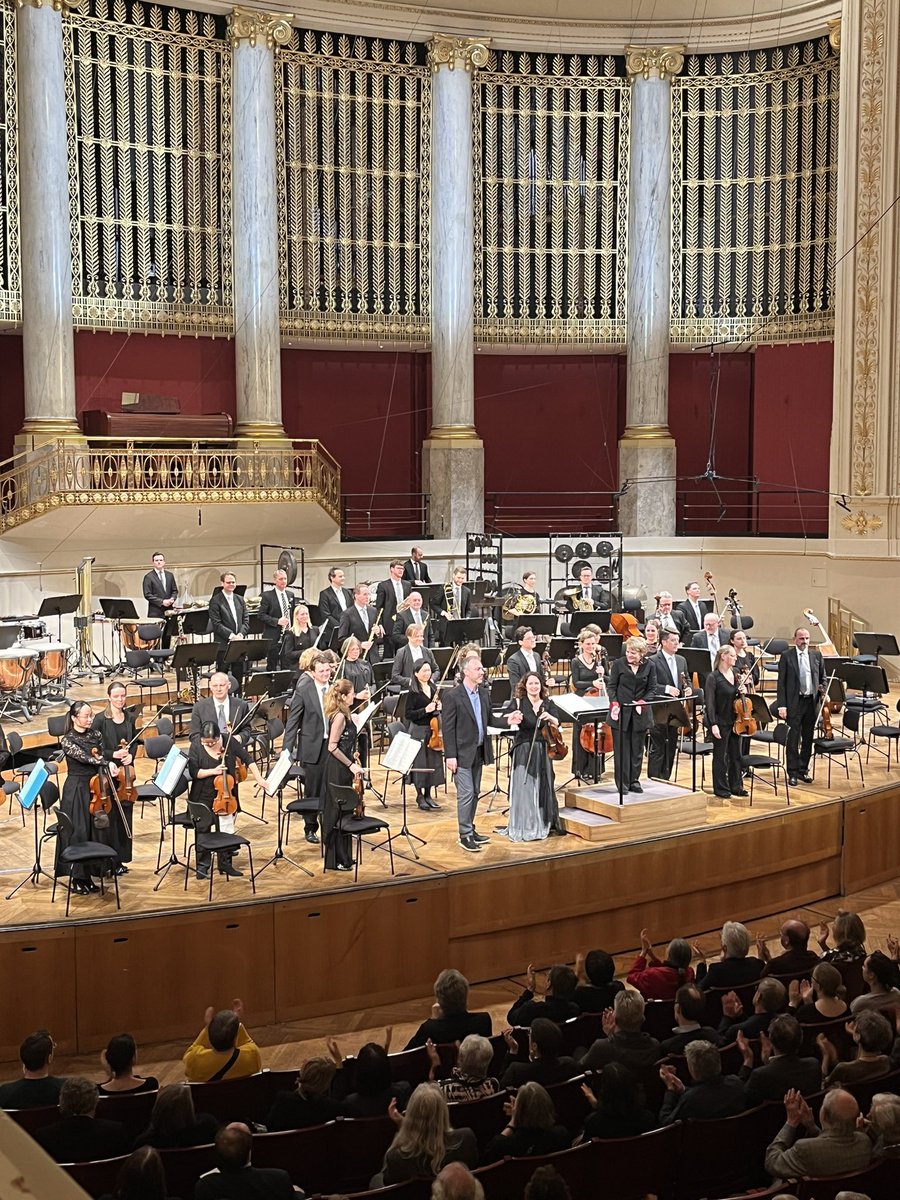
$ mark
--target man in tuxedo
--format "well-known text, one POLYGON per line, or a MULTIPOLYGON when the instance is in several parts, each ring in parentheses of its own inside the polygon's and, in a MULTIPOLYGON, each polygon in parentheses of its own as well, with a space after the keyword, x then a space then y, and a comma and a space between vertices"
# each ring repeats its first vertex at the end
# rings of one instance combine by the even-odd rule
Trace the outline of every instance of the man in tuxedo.
POLYGON ((450 583, 445 586, 443 595, 436 605, 440 612, 439 627, 439 636, 440 644, 447 644, 448 639, 446 633, 448 620, 468 619, 472 614, 471 605, 471 591, 466 585, 466 573, 463 568, 459 567, 452 572, 450 583))
MULTIPOLYGON (((312 659, 309 669, 300 677, 291 700, 282 744, 304 768, 304 798, 318 800, 321 810, 323 799, 323 785, 327 754, 328 725, 324 711, 324 698, 330 684, 331 664, 324 654, 317 653, 312 659)), ((319 843, 317 814, 304 814, 305 835, 308 842, 319 843)))
POLYGON ((674 607, 672 593, 667 591, 663 591, 659 593, 658 608, 654 616, 659 620, 661 633, 671 629, 679 634, 679 638, 683 642, 690 640, 688 636, 688 621, 681 609, 674 607))
POLYGON ((406 580, 413 586, 418 583, 431 583, 427 565, 424 560, 424 552, 420 547, 412 546, 410 558, 404 565, 402 578, 406 580))
POLYGON ((685 588, 686 599, 675 606, 685 617, 689 629, 696 632, 702 630, 704 616, 712 610, 712 601, 700 599, 701 590, 700 585, 697 581, 691 581, 685 588))
MULTIPOLYGON (((214 593, 209 602, 209 618, 211 631, 218 648, 216 660, 216 671, 226 671, 225 658, 230 641, 246 639, 249 631, 249 619, 244 598, 236 593, 236 576, 231 572, 225 571, 220 576, 221 590, 214 593)), ((237 661, 229 665, 230 672, 237 682, 239 689, 243 678, 243 662, 237 661)))
MULTIPOLYGON (((239 697, 230 694, 230 680, 225 672, 217 672, 210 677, 210 696, 198 700, 193 706, 189 734, 192 744, 201 738, 203 726, 210 723, 215 725, 226 738, 228 724, 234 730, 250 710, 248 703, 239 697)), ((246 726, 233 735, 235 740, 243 742, 248 731, 246 726)))
POLYGON ((61 1120, 36 1131, 32 1136, 57 1163, 80 1162, 112 1158, 128 1153, 131 1142, 120 1123, 96 1119, 95 1114, 99 1099, 98 1085, 82 1077, 70 1077, 63 1080, 59 1097, 59 1109, 61 1120))
POLYGON ((776 708, 779 719, 788 721, 789 731, 786 752, 786 765, 790 784, 794 785, 800 780, 807 783, 812 782, 808 770, 812 749, 818 699, 825 686, 826 675, 822 653, 810 647, 810 632, 804 628, 797 628, 794 635, 794 644, 779 657, 776 708))
POLYGON ((704 616, 702 630, 694 633, 690 644, 692 648, 707 650, 710 655, 710 669, 712 669, 718 649, 729 642, 729 636, 727 632, 721 629, 718 616, 714 613, 708 613, 704 616))
MULTIPOLYGON (((679 636, 677 631, 667 630, 661 634, 660 649, 651 659, 656 677, 656 699, 677 699, 691 693, 690 684, 685 690, 684 681, 689 678, 686 660, 678 654, 679 636)), ((659 779, 669 779, 673 768, 678 738, 678 727, 674 725, 662 725, 655 723, 649 729, 648 776, 659 779)))
POLYGON ((370 650, 374 645, 379 655, 384 639, 384 630, 382 625, 376 622, 377 613, 374 607, 369 604, 369 585, 364 583, 356 586, 353 595, 353 604, 345 610, 340 619, 338 630, 338 636, 341 643, 350 636, 356 637, 362 645, 363 651, 370 650))
MULTIPOLYGON (((342 569, 333 567, 328 572, 329 586, 320 592, 318 603, 321 617, 327 624, 329 632, 339 624, 343 612, 353 604, 353 593, 344 586, 345 573, 342 569)), ((326 637, 325 645, 329 644, 326 637)))
POLYGON ((408 596, 409 608, 398 614, 395 620, 393 628, 393 638, 395 646, 399 649, 406 645, 407 637, 406 630, 411 624, 423 625, 425 632, 425 644, 430 646, 431 640, 429 619, 423 608, 422 594, 413 590, 408 596))
POLYGON ((402 560, 396 559, 391 561, 389 568, 389 578, 378 583, 376 591, 375 602, 376 610, 381 611, 381 622, 387 630, 392 631, 395 623, 397 606, 409 595, 412 585, 403 578, 404 565, 402 560))
POLYGON ((269 648, 266 664, 267 671, 277 671, 281 644, 284 633, 290 626, 296 599, 287 587, 287 574, 281 567, 275 571, 273 578, 274 587, 264 591, 261 598, 258 615, 265 628, 265 635, 269 643, 269 648))
POLYGON ((513 700, 519 681, 530 672, 538 673, 546 685, 547 676, 543 663, 536 651, 536 637, 531 627, 527 626, 520 626, 515 631, 515 637, 519 648, 506 660, 506 664, 513 700))
POLYGON ((468 852, 480 852, 482 845, 490 840, 488 836, 477 833, 474 823, 483 767, 493 762, 493 754, 488 729, 491 713, 489 693, 483 685, 484 668, 478 654, 470 654, 462 665, 462 681, 444 694, 441 721, 447 768, 455 778, 459 835, 459 844, 468 852))
MULTIPOLYGON (((152 556, 152 569, 144 576, 142 584, 143 595, 148 605, 148 618, 164 619, 175 603, 177 595, 177 585, 173 574, 165 569, 165 556, 159 551, 152 556)), ((167 631, 162 635, 161 648, 168 649, 170 645, 170 637, 167 631)))

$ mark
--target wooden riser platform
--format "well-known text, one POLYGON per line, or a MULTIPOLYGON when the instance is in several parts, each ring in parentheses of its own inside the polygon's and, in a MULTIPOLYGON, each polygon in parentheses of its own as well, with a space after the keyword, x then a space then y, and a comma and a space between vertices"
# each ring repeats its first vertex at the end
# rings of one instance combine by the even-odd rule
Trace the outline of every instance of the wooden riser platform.
POLYGON ((610 827, 626 826, 636 836, 650 836, 661 831, 701 828, 706 823, 708 799, 706 794, 668 783, 648 780, 642 783, 642 793, 625 793, 620 804, 618 792, 613 783, 570 789, 565 792, 565 806, 562 816, 568 831, 593 842, 604 842, 610 827))

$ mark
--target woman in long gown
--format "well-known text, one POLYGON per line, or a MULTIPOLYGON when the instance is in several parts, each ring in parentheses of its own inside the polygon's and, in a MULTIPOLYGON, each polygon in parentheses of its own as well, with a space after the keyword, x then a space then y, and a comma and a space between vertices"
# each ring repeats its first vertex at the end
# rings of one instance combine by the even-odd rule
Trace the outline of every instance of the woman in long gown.
MULTIPOLYGON (((605 651, 599 643, 600 629, 594 625, 586 625, 577 636, 578 652, 571 662, 571 690, 582 696, 594 691, 601 696, 606 694, 605 679, 608 665, 605 651)), ((573 753, 573 773, 577 779, 593 782, 593 757, 581 746, 580 733, 586 722, 575 720, 573 727, 572 749, 573 753)))
POLYGON ((431 682, 433 673, 431 663, 423 658, 418 664, 407 695, 406 706, 407 729, 410 735, 422 744, 413 764, 413 771, 425 770, 431 773, 411 775, 415 785, 417 806, 424 811, 440 810, 441 806, 431 797, 431 788, 438 789, 444 782, 443 752, 429 749, 427 744, 431 734, 430 722, 440 711, 441 706, 436 687, 431 682))
MULTIPOLYGON (((126 686, 120 682, 113 682, 107 687, 108 703, 106 710, 93 718, 92 729, 101 735, 101 748, 104 758, 121 766, 131 765, 134 760, 134 746, 130 744, 135 735, 135 723, 133 714, 126 708, 126 686), (121 744, 123 740, 128 744, 124 748, 121 744)), ((132 862, 133 803, 122 803, 121 807, 114 804, 109 819, 108 842, 119 854, 120 864, 114 872, 120 875, 127 873, 127 863, 132 862)))
POLYGON ((351 786, 356 775, 363 773, 364 767, 353 761, 357 740, 357 730, 350 714, 350 707, 354 699, 353 686, 347 679, 341 679, 334 684, 325 696, 324 710, 329 732, 326 763, 323 782, 322 833, 325 849, 325 869, 352 870, 352 840, 349 835, 338 833, 336 829, 339 815, 339 804, 331 795, 331 785, 351 786))
MULTIPOLYGON (((74 826, 71 838, 60 835, 60 850, 70 845, 92 841, 109 842, 109 829, 95 826, 89 808, 92 797, 90 787, 92 778, 110 762, 103 757, 101 734, 91 728, 94 716, 91 705, 84 701, 75 701, 70 707, 61 743, 65 754, 66 775, 59 807, 61 812, 68 816, 74 826)), ((59 875, 71 875, 71 887, 74 892, 82 895, 99 890, 90 877, 100 874, 103 866, 95 861, 70 866, 60 862, 59 875)), ((116 774, 119 768, 111 767, 111 773, 116 774)))
POLYGON ((553 767, 540 727, 546 723, 559 724, 558 711, 549 699, 541 675, 529 671, 518 683, 514 700, 514 709, 507 715, 507 723, 516 730, 511 753, 510 802, 507 836, 513 841, 543 840, 549 835, 565 836, 565 830, 561 827, 555 791, 553 767))

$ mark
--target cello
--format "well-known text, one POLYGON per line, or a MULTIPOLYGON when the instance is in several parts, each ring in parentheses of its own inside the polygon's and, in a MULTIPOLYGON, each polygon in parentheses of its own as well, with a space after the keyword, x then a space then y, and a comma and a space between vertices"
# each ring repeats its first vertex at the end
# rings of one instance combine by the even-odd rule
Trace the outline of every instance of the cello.
MULTIPOLYGON (((588 755, 609 754, 613 752, 613 741, 611 729, 607 722, 598 722, 597 724, 587 723, 582 726, 579 732, 579 743, 588 755), (597 744, 598 735, 600 739, 599 748, 597 744)), ((599 676, 601 686, 591 687, 582 694, 587 697, 599 697, 606 694, 605 684, 601 684, 603 676, 599 676)), ((602 649, 598 647, 595 657, 594 669, 599 672, 602 668, 602 649)))

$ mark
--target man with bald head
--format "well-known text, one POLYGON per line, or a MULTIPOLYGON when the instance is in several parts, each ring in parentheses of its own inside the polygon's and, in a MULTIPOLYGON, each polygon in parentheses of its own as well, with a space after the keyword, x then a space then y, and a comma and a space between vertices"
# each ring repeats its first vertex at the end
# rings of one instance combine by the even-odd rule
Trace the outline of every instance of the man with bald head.
POLYGON ((287 1171, 277 1168, 256 1168, 251 1165, 252 1135, 247 1124, 233 1122, 220 1129, 215 1140, 217 1169, 199 1177, 194 1192, 195 1200, 279 1200, 296 1200, 297 1193, 287 1171))
POLYGON ((780 942, 784 952, 773 959, 763 939, 758 939, 758 945, 761 957, 767 962, 763 974, 781 976, 808 977, 820 959, 816 953, 808 948, 810 929, 806 923, 798 919, 789 919, 783 923, 780 933, 780 942))
POLYGON ((866 1134, 856 1128, 859 1109, 856 1099, 843 1089, 834 1089, 826 1094, 820 1110, 821 1132, 817 1127, 810 1107, 797 1090, 791 1090, 785 1094, 786 1123, 766 1151, 765 1164, 767 1172, 774 1179, 782 1180, 795 1179, 806 1176, 826 1177, 846 1174, 866 1168, 872 1159, 872 1143, 866 1134))
POLYGON ((468 1167, 461 1162, 453 1162, 446 1165, 436 1177, 432 1185, 431 1200, 484 1200, 483 1186, 472 1174, 468 1167))

